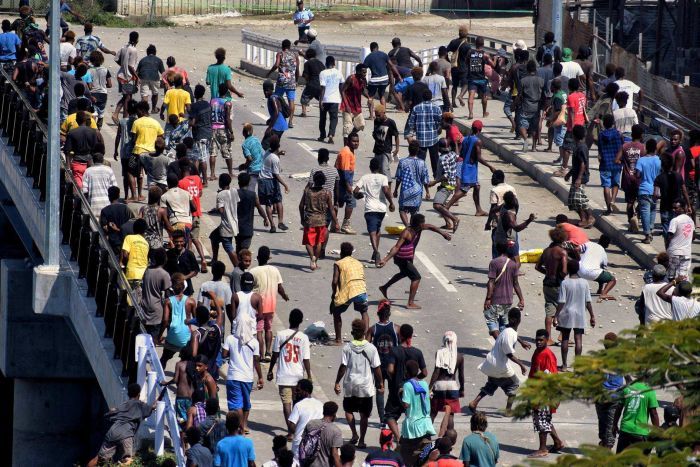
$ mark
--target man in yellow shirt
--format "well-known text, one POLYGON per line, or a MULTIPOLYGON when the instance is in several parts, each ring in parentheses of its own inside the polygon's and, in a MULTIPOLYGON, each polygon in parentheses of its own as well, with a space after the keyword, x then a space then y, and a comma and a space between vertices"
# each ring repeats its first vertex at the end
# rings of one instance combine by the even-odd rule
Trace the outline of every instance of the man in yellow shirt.
POLYGON ((141 194, 142 190, 142 171, 141 156, 155 152, 155 145, 156 139, 164 134, 162 127, 158 121, 149 116, 149 102, 142 101, 137 103, 136 108, 138 118, 133 123, 131 131, 133 133, 135 141, 133 150, 126 165, 130 185, 132 192, 132 197, 126 201, 145 200, 141 194), (134 196, 137 192, 138 196, 134 196))
POLYGON ((137 219, 133 225, 133 235, 127 235, 124 239, 122 246, 121 257, 121 263, 125 268, 125 275, 140 302, 140 289, 144 273, 148 267, 149 243, 144 237, 147 227, 145 219, 137 219))
POLYGON ((161 120, 166 120, 165 114, 167 111, 167 117, 174 115, 178 116, 180 122, 185 119, 185 115, 189 112, 191 101, 190 93, 183 89, 183 77, 179 74, 174 77, 174 88, 169 89, 164 96, 164 104, 161 108, 160 115, 161 120))
POLYGON ((366 330, 369 326, 368 307, 368 299, 363 264, 351 256, 355 248, 350 242, 343 242, 340 247, 340 255, 341 259, 335 262, 332 283, 332 300, 330 308, 334 323, 335 335, 335 345, 342 345, 342 320, 341 316, 353 303, 355 311, 361 312, 361 317, 366 330))
MULTIPOLYGON (((70 130, 78 127, 76 119, 78 112, 83 111, 88 112, 88 102, 82 99, 78 101, 76 107, 76 112, 68 115, 61 125, 60 130, 61 137, 65 138, 70 130)), ((90 118, 89 126, 97 131, 96 119, 90 118)))

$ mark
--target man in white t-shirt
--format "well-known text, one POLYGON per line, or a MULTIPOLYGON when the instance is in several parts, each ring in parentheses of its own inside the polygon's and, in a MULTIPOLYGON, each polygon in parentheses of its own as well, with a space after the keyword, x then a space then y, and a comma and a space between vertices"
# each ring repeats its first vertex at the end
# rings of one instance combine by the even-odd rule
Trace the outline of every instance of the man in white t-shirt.
POLYGON ((72 65, 73 61, 77 55, 77 50, 74 45, 75 38, 75 34, 73 31, 69 31, 63 36, 63 40, 60 44, 60 48, 59 52, 60 58, 60 63, 62 70, 67 71, 68 69, 68 65, 72 65))
POLYGON ((228 368, 226 382, 226 389, 228 410, 238 412, 243 433, 247 433, 247 423, 251 407, 251 401, 250 396, 254 379, 254 371, 258 374, 257 386, 258 390, 262 389, 264 384, 260 362, 259 342, 254 338, 250 338, 245 344, 234 335, 230 334, 226 339, 222 347, 222 358, 228 358, 228 368))
MULTIPOLYGON (((508 313, 508 327, 501 332, 497 338, 492 349, 487 355, 485 360, 477 368, 488 377, 487 381, 478 394, 469 404, 470 411, 474 412, 479 402, 486 396, 493 396, 497 389, 501 388, 507 396, 506 412, 510 411, 517 390, 519 386, 519 379, 509 362, 512 362, 519 366, 522 374, 527 374, 527 370, 523 363, 514 355, 515 345, 518 340, 517 329, 521 321, 521 311, 517 308, 511 308, 508 313)), ((531 346, 527 345, 526 350, 531 346)))
POLYGON ((341 72, 335 68, 336 62, 333 56, 326 57, 326 70, 321 71, 319 78, 321 89, 321 102, 319 126, 320 134, 318 141, 323 142, 328 135, 328 144, 333 144, 333 140, 337 126, 339 105, 341 101, 341 94, 340 87, 345 81, 341 72), (328 115, 330 115, 330 120, 328 132, 326 132, 326 120, 328 115))
POLYGON ((299 399, 294 406, 287 419, 288 425, 290 429, 289 433, 293 435, 292 451, 296 460, 298 458, 299 446, 306 426, 309 421, 323 418, 323 403, 315 398, 311 397, 313 390, 313 383, 307 379, 300 379, 296 385, 295 390, 299 399))
POLYGON ((616 299, 608 294, 616 284, 616 280, 612 273, 607 270, 608 262, 608 258, 605 249, 609 246, 610 240, 607 235, 602 235, 598 243, 590 241, 579 247, 580 254, 579 271, 579 276, 584 279, 598 283, 599 302, 606 300, 614 300, 616 299))
MULTIPOLYGON (((652 270, 652 278, 653 282, 645 285, 642 290, 641 297, 641 304, 644 308, 644 316, 639 318, 641 322, 643 318, 643 324, 648 325, 663 320, 673 320, 671 309, 671 305, 658 296, 657 292, 667 284, 666 277, 667 270, 663 265, 657 264, 652 270)), ((673 293, 673 291, 669 289, 669 293, 673 293)))
POLYGON ((387 176, 381 173, 382 168, 380 162, 377 158, 370 159, 370 169, 371 173, 363 175, 357 182, 353 191, 354 198, 364 198, 365 202, 365 211, 364 215, 368 232, 373 250, 372 260, 377 264, 381 260, 381 256, 379 252, 379 247, 381 228, 383 220, 387 211, 387 201, 389 205, 389 211, 394 212, 395 208, 387 176))
POLYGON ((671 304, 671 314, 674 321, 694 318, 700 314, 700 302, 691 297, 692 289, 692 284, 687 281, 685 277, 677 277, 660 289, 656 294, 663 300, 671 304), (672 294, 669 291, 672 286, 676 287, 672 294))
MULTIPOLYGON (((272 347, 273 352, 267 376, 267 381, 272 381, 274 366, 278 364, 276 379, 283 408, 284 417, 287 422, 289 435, 293 434, 294 429, 290 423, 290 415, 292 411, 293 391, 298 382, 303 378, 305 370, 308 380, 312 379, 310 364, 310 343, 308 338, 299 328, 303 320, 303 311, 294 308, 289 315, 289 329, 278 332, 274 339, 272 347)), ((303 430, 299 431, 299 438, 303 430)))
MULTIPOLYGON (((634 95, 638 94, 637 109, 641 109, 641 106, 643 95, 641 88, 635 83, 629 80, 625 79, 625 69, 621 67, 618 67, 615 72, 615 82, 618 86, 618 93, 623 92, 627 93, 628 97, 626 108, 633 109, 634 95)), ((614 100, 612 109, 616 111, 619 107, 618 103, 614 100)))
POLYGON ((586 310, 590 314, 590 326, 595 328, 595 318, 592 307, 590 289, 587 281, 579 276, 579 262, 569 258, 567 266, 568 277, 564 279, 560 286, 557 309, 555 313, 553 323, 562 334, 561 348, 562 364, 562 371, 566 371, 570 336, 572 331, 574 332, 575 356, 582 355, 582 339, 586 325, 585 318, 586 310))
POLYGON ((420 81, 428 86, 432 94, 432 102, 439 107, 445 112, 448 112, 450 108, 450 104, 444 105, 445 100, 449 103, 449 98, 447 92, 447 86, 445 78, 439 74, 438 65, 438 61, 434 61, 429 64, 426 76, 420 81))
POLYGON ((670 280, 681 276, 689 277, 691 268, 692 243, 695 225, 691 217, 687 215, 684 202, 674 202, 672 206, 675 217, 671 219, 668 229, 670 236, 669 244, 666 251, 669 256, 669 265, 667 276, 670 280))
POLYGON ((569 48, 564 48, 562 52, 562 71, 561 75, 564 76, 570 80, 573 79, 577 79, 581 82, 581 87, 584 88, 585 84, 585 74, 581 66, 577 61, 573 61, 573 51, 569 48))
MULTIPOLYGON (((213 292, 219 301, 220 300, 219 306, 224 309, 227 315, 231 317, 232 309, 232 292, 229 283, 223 281, 223 277, 226 272, 224 263, 220 261, 216 261, 211 264, 212 272, 212 280, 204 282, 201 286, 197 299, 198 306, 204 306, 209 309, 215 309, 211 302, 209 292, 213 292)), ((222 319, 222 324, 225 323, 225 319, 222 319)))
POLYGON ((516 189, 505 182, 505 173, 501 170, 496 170, 492 173, 491 182, 492 187, 489 193, 490 205, 489 214, 487 218, 484 230, 490 230, 496 228, 498 221, 498 214, 504 201, 503 198, 504 194, 510 191, 517 197, 516 189))

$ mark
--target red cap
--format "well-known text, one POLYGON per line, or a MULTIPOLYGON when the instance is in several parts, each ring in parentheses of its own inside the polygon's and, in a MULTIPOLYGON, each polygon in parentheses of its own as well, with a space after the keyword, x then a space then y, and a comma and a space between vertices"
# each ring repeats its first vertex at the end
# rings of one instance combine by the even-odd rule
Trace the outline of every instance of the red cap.
POLYGON ((479 129, 477 130, 481 130, 483 129, 483 125, 482 121, 478 120, 474 120, 472 124, 472 128, 479 129))
POLYGON ((390 307, 391 306, 391 302, 390 301, 386 299, 382 299, 378 304, 377 313, 379 313, 386 308, 390 307))

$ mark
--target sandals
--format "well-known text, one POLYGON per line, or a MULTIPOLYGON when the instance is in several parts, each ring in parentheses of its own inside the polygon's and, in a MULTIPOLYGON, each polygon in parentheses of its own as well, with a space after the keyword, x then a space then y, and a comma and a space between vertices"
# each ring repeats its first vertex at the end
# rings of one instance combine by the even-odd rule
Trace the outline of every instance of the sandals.
POLYGON ((266 353, 262 359, 261 358, 261 362, 265 363, 269 363, 271 360, 271 355, 270 353, 266 353))

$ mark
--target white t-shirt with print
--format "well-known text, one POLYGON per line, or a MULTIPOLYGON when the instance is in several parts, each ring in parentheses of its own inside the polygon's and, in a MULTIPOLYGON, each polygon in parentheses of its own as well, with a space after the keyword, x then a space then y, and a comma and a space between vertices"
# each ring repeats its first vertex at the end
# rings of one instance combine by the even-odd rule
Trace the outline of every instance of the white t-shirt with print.
POLYGON ((671 236, 667 250, 668 256, 682 256, 686 258, 690 258, 691 254, 693 235, 695 228, 694 222, 692 220, 687 214, 682 214, 671 219, 668 230, 671 236))
POLYGON ((365 205, 365 212, 377 212, 386 213, 387 209, 387 201, 382 187, 388 187, 388 179, 385 175, 377 173, 370 173, 362 176, 358 181, 356 185, 364 195, 365 205))
POLYGON ((341 72, 337 68, 332 68, 321 71, 319 78, 320 85, 325 88, 323 96, 323 103, 341 103, 340 85, 345 81, 341 72))
POLYGON ((232 334, 227 337, 221 349, 229 351, 229 359, 227 377, 227 381, 236 381, 252 383, 255 377, 254 370, 254 356, 260 356, 259 345, 257 339, 253 338, 248 343, 244 344, 232 334))
POLYGON ((273 341, 273 352, 279 352, 279 357, 277 361, 277 368, 276 381, 279 386, 295 386, 304 375, 304 370, 303 361, 310 359, 310 343, 308 338, 303 332, 290 329, 278 332, 273 341), (285 344, 283 350, 279 347, 296 331, 295 336, 285 344))

